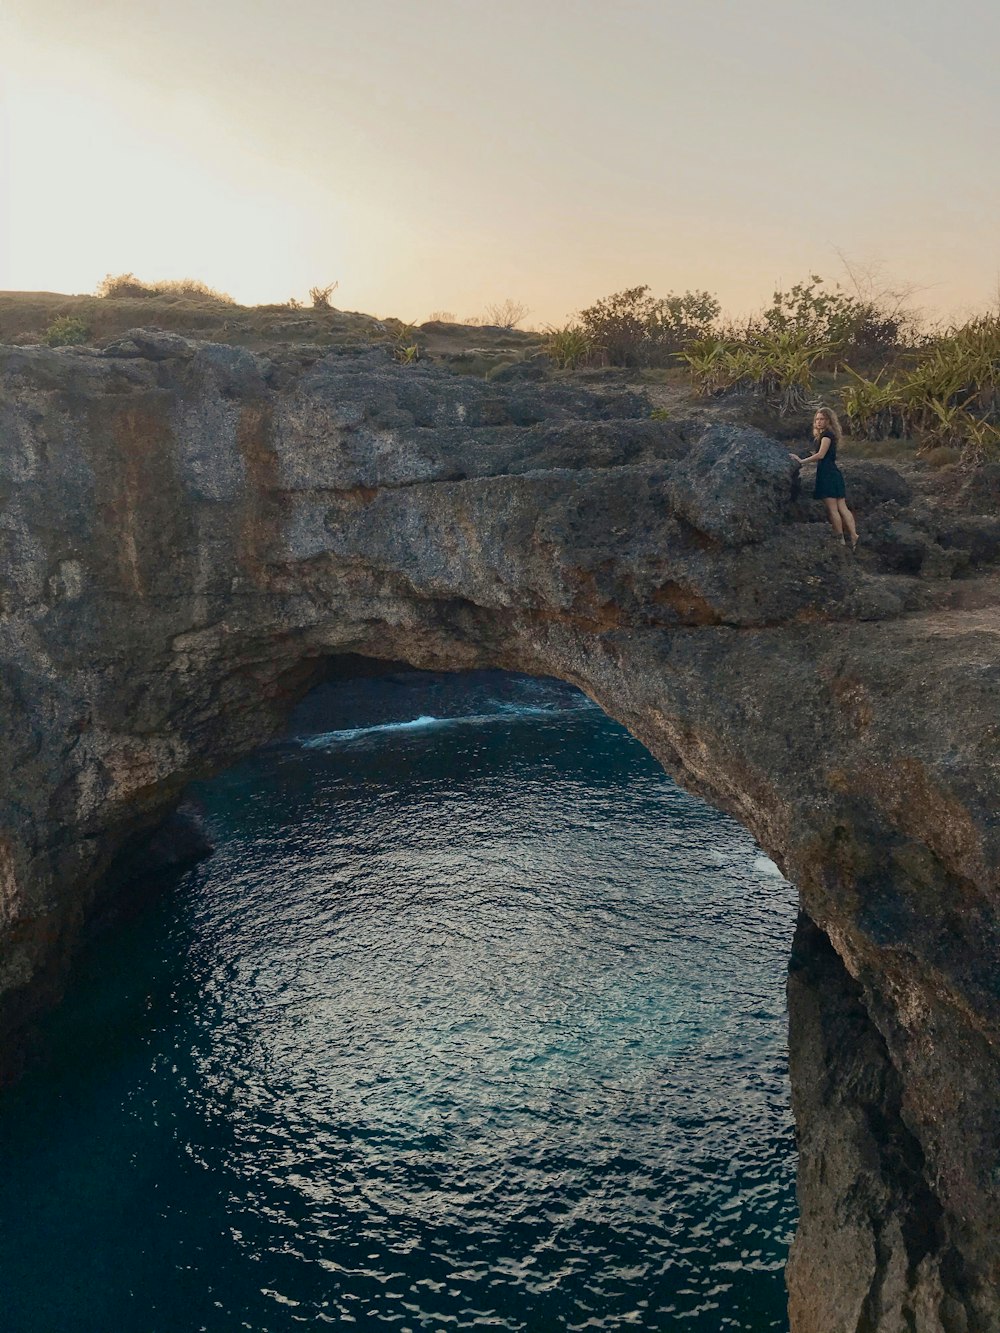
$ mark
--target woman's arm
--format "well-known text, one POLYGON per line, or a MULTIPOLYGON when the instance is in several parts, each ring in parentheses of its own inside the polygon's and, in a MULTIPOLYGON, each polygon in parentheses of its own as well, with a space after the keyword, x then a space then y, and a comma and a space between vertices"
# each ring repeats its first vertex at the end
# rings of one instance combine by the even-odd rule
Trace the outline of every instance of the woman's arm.
POLYGON ((823 436, 817 451, 805 458, 802 458, 794 454, 791 456, 802 464, 805 464, 818 461, 824 457, 828 451, 831 443, 831 436, 823 436))

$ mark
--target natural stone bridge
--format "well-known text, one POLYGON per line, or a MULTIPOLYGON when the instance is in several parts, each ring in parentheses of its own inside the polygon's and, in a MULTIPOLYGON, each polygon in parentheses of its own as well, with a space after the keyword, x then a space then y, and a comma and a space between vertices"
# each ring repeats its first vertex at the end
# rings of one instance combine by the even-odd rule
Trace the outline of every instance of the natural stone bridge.
POLYGON ((789 977, 792 1088, 799 1140, 801 1222, 788 1271, 795 1333, 984 1333, 1000 1329, 1000 931, 1000 592, 997 470, 945 483, 862 462, 847 473, 865 539, 857 559, 833 543, 780 444, 730 423, 662 423, 628 390, 469 380, 371 355, 253 354, 157 334, 135 334, 105 351, 0 350, 0 1008, 7 1073, 31 1017, 56 997, 79 929, 113 857, 168 814, 185 785, 262 743, 334 655, 357 654, 435 668, 502 667, 571 680, 635 733, 680 782, 738 817, 799 888, 802 906, 789 977))

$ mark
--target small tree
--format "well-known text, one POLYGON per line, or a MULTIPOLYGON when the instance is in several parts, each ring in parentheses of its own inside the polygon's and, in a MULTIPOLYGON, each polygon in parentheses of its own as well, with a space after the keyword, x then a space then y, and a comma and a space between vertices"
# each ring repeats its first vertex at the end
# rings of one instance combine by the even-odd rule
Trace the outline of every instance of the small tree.
POLYGON ((526 318, 531 311, 524 305, 509 298, 501 304, 495 304, 487 306, 485 316, 485 324, 494 326, 507 330, 513 329, 526 318))
POLYGON ((909 291, 875 290, 870 280, 863 287, 852 270, 848 268, 855 290, 851 292, 836 284, 830 289, 819 275, 812 274, 807 281, 797 283, 788 290, 775 290, 772 303, 761 315, 760 331, 766 336, 798 332, 817 342, 828 343, 840 352, 865 357, 884 357, 899 349, 903 342, 912 339, 916 332, 917 318, 904 307, 909 291))
POLYGON ((818 340, 828 338, 833 327, 846 324, 853 305, 852 297, 838 287, 832 290, 825 289, 824 279, 812 273, 807 281, 797 283, 787 291, 780 289, 774 291, 771 304, 761 316, 764 329, 768 334, 778 334, 792 331, 808 335, 818 340))
POLYGON ((708 336, 721 312, 721 304, 714 295, 706 291, 688 291, 681 294, 672 293, 658 302, 649 319, 651 341, 663 352, 677 351, 688 342, 708 336))
POLYGON ((581 312, 580 321, 594 348, 600 351, 609 363, 616 366, 633 367, 669 364, 674 354, 690 341, 708 336, 721 310, 718 300, 706 290, 673 294, 661 299, 651 297, 649 286, 643 285, 613 294, 581 312))
POLYGON ((334 282, 323 287, 317 286, 311 287, 309 292, 312 308, 318 310, 331 310, 330 296, 339 286, 339 282, 334 282))
POLYGON ((614 293, 580 312, 580 321, 586 336, 593 347, 601 352, 613 366, 638 366, 644 364, 647 351, 648 325, 655 303, 649 295, 648 284, 614 293))

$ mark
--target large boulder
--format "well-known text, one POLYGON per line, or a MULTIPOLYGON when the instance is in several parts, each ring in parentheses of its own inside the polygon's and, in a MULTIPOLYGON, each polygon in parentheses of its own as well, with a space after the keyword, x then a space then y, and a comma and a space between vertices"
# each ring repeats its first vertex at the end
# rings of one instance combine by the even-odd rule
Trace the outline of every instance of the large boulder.
POLYGON ((777 529, 787 517, 795 493, 798 467, 790 457, 789 451, 755 428, 718 422, 704 431, 671 479, 669 487, 675 513, 702 534, 724 546, 740 546, 762 540, 777 529))

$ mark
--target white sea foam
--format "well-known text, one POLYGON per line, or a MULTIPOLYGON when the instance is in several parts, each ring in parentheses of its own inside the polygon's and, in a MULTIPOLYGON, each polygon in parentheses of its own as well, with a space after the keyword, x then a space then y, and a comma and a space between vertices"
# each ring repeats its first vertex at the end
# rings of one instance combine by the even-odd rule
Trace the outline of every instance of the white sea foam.
POLYGON ((438 717, 431 715, 423 715, 408 721, 384 723, 355 728, 330 731, 307 737, 297 738, 295 742, 306 748, 321 749, 379 734, 402 732, 461 725, 477 725, 509 722, 519 717, 542 716, 558 716, 576 710, 563 708, 556 709, 538 706, 522 705, 500 702, 495 711, 489 713, 438 717))
POLYGON ((378 724, 362 727, 331 731, 304 738, 299 738, 299 743, 306 748, 325 748, 340 742, 349 741, 373 734, 429 728, 446 724, 455 719, 439 718, 429 715, 422 715, 417 718, 409 721, 378 724))
POLYGON ((768 857, 762 855, 755 858, 753 864, 753 868, 757 873, 765 876, 783 878, 783 874, 777 865, 768 857))

